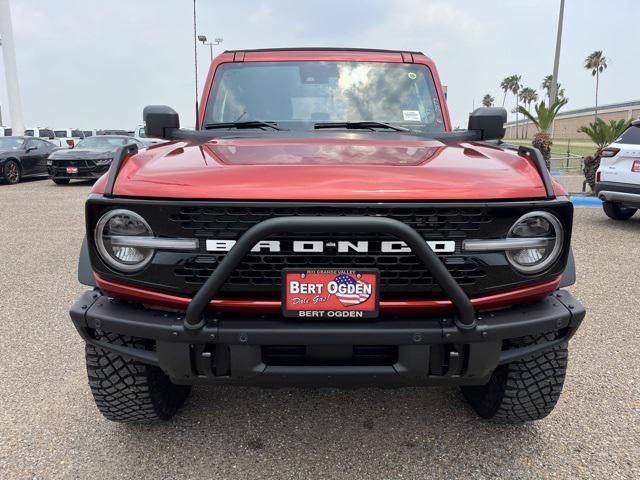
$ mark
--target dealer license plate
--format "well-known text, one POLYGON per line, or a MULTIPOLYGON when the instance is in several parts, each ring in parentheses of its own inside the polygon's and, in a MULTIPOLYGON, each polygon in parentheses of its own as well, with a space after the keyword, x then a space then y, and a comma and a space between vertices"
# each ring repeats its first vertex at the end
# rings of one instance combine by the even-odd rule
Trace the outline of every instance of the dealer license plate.
POLYGON ((69 174, 77 174, 78 172, 78 168, 76 167, 66 167, 66 173, 69 174))
POLYGON ((288 317, 326 319, 352 319, 377 317, 379 304, 379 272, 375 270, 336 270, 314 269, 307 270, 293 269, 285 269, 283 273, 283 316, 288 317))

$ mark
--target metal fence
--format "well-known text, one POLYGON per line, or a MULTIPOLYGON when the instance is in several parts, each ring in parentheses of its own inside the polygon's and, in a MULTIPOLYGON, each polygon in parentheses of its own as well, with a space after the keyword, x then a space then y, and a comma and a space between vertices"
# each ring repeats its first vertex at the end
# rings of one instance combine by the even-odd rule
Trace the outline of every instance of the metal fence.
POLYGON ((576 154, 568 153, 551 155, 551 170, 552 174, 557 175, 582 174, 583 170, 584 157, 576 154))

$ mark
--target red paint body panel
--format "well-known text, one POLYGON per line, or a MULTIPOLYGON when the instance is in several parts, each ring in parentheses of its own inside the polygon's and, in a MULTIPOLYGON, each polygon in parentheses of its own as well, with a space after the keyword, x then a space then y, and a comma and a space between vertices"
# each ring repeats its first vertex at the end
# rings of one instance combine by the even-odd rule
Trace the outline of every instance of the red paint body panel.
MULTIPOLYGON (((95 274, 97 286, 110 296, 121 299, 140 302, 145 304, 185 310, 192 298, 142 288, 104 279, 95 274)), ((490 295, 472 298, 471 302, 477 310, 482 311, 494 310, 508 307, 516 303, 531 302, 544 298, 557 289, 560 283, 560 277, 552 281, 490 295)), ((453 305, 449 299, 437 299, 433 300, 380 301, 380 314, 433 314, 448 313, 453 311, 453 305)), ((230 300, 220 299, 211 301, 209 305, 209 310, 226 311, 243 311, 249 313, 279 313, 281 308, 281 302, 269 300, 230 300)))
MULTIPOLYGON (((199 145, 178 142, 161 145, 143 151, 124 162, 115 185, 114 194, 124 196, 224 200, 424 201, 532 199, 545 197, 544 186, 533 163, 514 152, 473 144, 446 145, 432 140, 306 138, 302 139, 267 139, 215 140, 199 145)), ((94 193, 104 189, 104 179, 94 186, 94 193)))
MULTIPOLYGON (((445 145, 435 140, 409 138, 405 136, 372 137, 344 134, 338 139, 326 135, 296 139, 294 132, 291 138, 219 139, 202 143, 172 142, 155 145, 123 161, 113 192, 117 196, 178 199, 274 201, 440 201, 541 199, 545 197, 544 185, 532 161, 508 150, 474 143, 445 145)), ((430 69, 442 107, 445 129, 451 132, 451 124, 440 80, 434 63, 422 54, 397 52, 327 51, 230 52, 220 55, 212 62, 202 96, 201 105, 206 105, 217 68, 222 64, 237 61, 249 62, 323 60, 331 61, 408 62, 419 63, 430 69)), ((98 286, 108 294, 120 298, 171 308, 185 309, 190 301, 188 297, 150 290, 96 277, 98 286)), ((474 306, 481 310, 505 308, 514 304, 538 300, 556 290, 561 282, 559 278, 550 282, 472 299, 474 306)), ((453 311, 448 299, 380 302, 380 313, 441 313, 453 311)), ((211 301, 210 309, 278 313, 281 306, 280 301, 224 300, 211 301)), ((93 193, 103 193, 106 183, 106 175, 94 184, 93 193)), ((555 195, 568 195, 562 187, 554 182, 555 195)), ((201 108, 198 124, 203 122, 206 108, 201 108)))
MULTIPOLYGON (((279 138, 213 140, 202 144, 175 142, 154 146, 126 160, 121 168, 114 189, 114 195, 155 198, 228 200, 409 201, 487 200, 532 199, 545 197, 544 186, 532 162, 512 151, 474 144, 445 145, 433 140, 388 138, 384 139, 353 135, 338 139, 325 137, 295 138, 295 133, 291 139, 279 138)), ((403 58, 426 66, 431 70, 442 107, 446 130, 452 130, 439 77, 433 61, 422 54, 404 54, 400 52, 311 50, 303 51, 284 51, 245 52, 242 62, 321 60, 346 61, 403 62, 403 58)), ((212 62, 200 105, 206 105, 215 73, 219 65, 241 58, 237 53, 229 52, 219 56, 212 62)), ((94 186, 94 193, 103 193, 106 182, 103 177, 94 186)), ((567 192, 555 183, 556 194, 563 195, 567 192)), ((202 107, 199 118, 202 123, 205 112, 202 107)))

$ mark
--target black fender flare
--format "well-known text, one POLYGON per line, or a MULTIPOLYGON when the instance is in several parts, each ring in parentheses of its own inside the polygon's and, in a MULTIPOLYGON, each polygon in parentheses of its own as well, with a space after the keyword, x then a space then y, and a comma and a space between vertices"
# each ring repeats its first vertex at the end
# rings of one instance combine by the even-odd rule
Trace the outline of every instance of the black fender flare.
POLYGON ((78 280, 81 284, 92 287, 97 287, 97 286, 91 265, 87 239, 85 234, 82 244, 79 257, 78 264, 78 280))
POLYGON ((574 256, 571 248, 570 249, 566 267, 563 273, 559 287, 564 288, 572 285, 576 283, 576 272, 574 256))

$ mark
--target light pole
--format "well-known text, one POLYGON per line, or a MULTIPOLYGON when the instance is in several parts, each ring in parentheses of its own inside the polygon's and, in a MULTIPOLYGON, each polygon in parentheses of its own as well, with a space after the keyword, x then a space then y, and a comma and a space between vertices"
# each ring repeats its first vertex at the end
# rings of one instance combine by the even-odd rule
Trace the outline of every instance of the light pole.
POLYGON ((195 79, 195 128, 197 131, 198 127, 199 108, 198 103, 198 71, 197 52, 196 31, 197 27, 196 10, 196 0, 193 0, 193 30, 194 52, 194 57, 195 79))
POLYGON ((559 61, 560 55, 563 21, 564 6, 565 0, 560 0, 560 9, 558 21, 557 37, 555 55, 553 72, 551 85, 550 90, 550 103, 549 108, 557 100, 558 80, 559 61))
POLYGON ((212 62, 213 58, 213 45, 218 45, 223 42, 223 38, 216 38, 211 42, 207 42, 207 37, 204 35, 198 35, 198 40, 203 43, 204 46, 208 45, 210 49, 210 59, 212 62))
POLYGON ((12 130, 12 135, 23 135, 24 131, 24 127, 20 97, 14 44, 10 6, 9 0, 0 0, 0 33, 4 64, 12 130))

